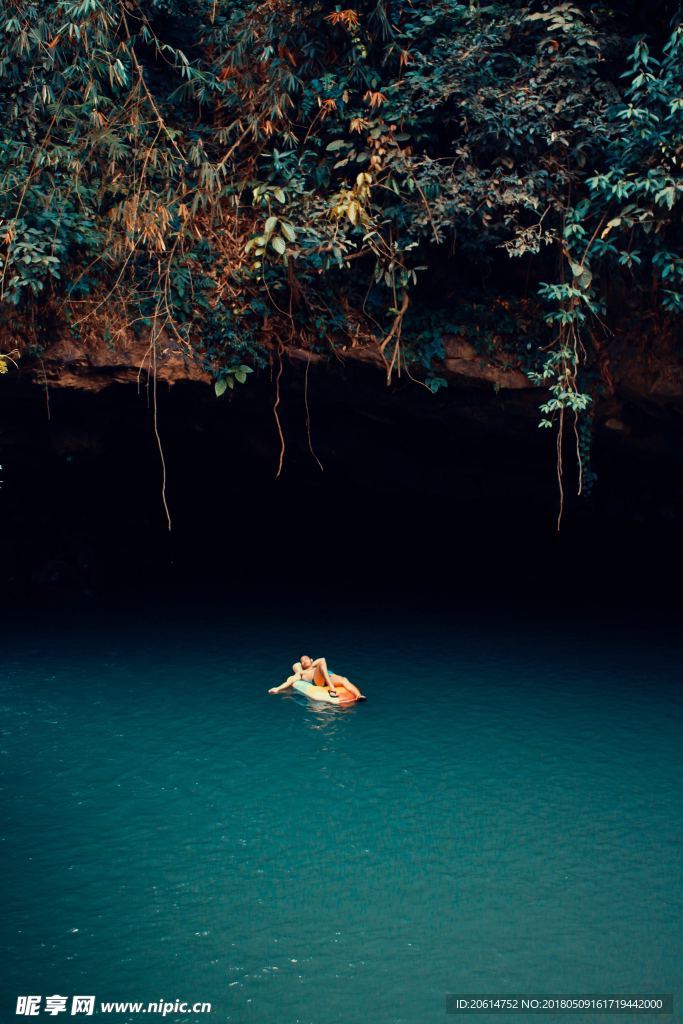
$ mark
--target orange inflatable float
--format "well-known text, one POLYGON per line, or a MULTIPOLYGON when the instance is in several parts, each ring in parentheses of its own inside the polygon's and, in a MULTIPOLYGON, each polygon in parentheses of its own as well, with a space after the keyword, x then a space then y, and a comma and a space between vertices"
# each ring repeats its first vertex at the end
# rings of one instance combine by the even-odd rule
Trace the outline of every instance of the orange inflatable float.
POLYGON ((329 689, 325 684, 320 668, 316 670, 313 682, 298 680, 293 685, 294 689, 311 699, 320 702, 325 702, 337 705, 349 704, 358 701, 356 695, 339 683, 335 683, 334 687, 337 697, 332 696, 329 689))

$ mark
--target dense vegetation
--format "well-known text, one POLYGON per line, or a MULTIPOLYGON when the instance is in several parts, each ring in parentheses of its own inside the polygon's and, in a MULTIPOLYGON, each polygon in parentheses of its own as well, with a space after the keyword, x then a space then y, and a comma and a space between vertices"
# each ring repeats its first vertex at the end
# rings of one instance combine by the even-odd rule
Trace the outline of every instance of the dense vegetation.
POLYGON ((214 375, 219 394, 291 344, 311 349, 372 344, 384 355, 389 376, 404 369, 436 391, 446 383, 439 371, 445 335, 464 334, 484 352, 500 349, 547 389, 541 425, 558 427, 558 452, 567 415, 585 454, 592 398, 611 378, 603 350, 606 333, 625 325, 665 331, 683 308, 683 239, 679 216, 683 194, 683 19, 674 4, 518 3, 358 1, 348 8, 325 0, 68 0, 52 3, 2 0, 0 19, 1 306, 6 348, 40 347, 49 331, 66 330, 113 347, 130 330, 145 332, 153 361, 160 338, 171 338, 214 375))

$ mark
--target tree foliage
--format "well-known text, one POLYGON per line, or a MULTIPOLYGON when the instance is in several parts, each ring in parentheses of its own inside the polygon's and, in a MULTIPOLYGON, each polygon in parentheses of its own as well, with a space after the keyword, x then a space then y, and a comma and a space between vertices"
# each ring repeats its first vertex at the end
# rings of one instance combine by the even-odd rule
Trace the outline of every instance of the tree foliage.
POLYGON ((47 5, 25 0, 3 0, 0 10, 0 189, 0 272, 3 316, 11 328, 37 331, 60 323, 112 345, 130 329, 169 334, 222 382, 241 381, 245 365, 260 365, 275 348, 377 345, 391 373, 409 367, 436 390, 444 335, 461 332, 483 347, 504 347, 550 392, 542 407, 544 426, 590 409, 602 334, 628 309, 638 316, 675 317, 683 308, 682 194, 683 20, 663 6, 643 26, 628 5, 571 2, 479 3, 358 0, 349 8, 325 0, 66 0, 47 5))

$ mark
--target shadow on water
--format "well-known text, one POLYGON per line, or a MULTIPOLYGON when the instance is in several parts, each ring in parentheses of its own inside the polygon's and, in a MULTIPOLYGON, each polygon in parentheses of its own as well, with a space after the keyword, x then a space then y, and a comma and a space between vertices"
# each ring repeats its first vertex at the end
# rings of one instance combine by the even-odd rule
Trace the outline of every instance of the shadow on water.
POLYGON ((311 700, 302 695, 296 694, 286 699, 303 708, 305 720, 309 728, 323 732, 329 735, 333 735, 345 728, 348 724, 344 719, 353 718, 360 710, 357 703, 346 706, 336 706, 311 700))

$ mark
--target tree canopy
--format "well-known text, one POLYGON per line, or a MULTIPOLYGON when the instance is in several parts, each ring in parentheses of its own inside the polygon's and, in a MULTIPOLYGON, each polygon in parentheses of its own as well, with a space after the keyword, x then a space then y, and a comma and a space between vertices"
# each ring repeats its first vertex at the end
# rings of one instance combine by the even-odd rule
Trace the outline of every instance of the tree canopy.
POLYGON ((590 416, 591 399, 610 374, 601 356, 604 332, 653 317, 667 331, 683 307, 683 244, 680 215, 683 186, 683 19, 675 5, 660 4, 643 13, 637 4, 359 0, 350 8, 324 0, 65 0, 51 4, 4 0, 0 6, 0 276, 3 329, 39 347, 46 331, 64 328, 110 345, 131 329, 170 336, 215 377, 219 394, 290 343, 316 350, 361 344, 379 348, 390 376, 404 367, 434 391, 446 384, 438 369, 447 334, 465 334, 485 353, 499 346, 547 390, 540 424, 562 426, 565 414, 590 416))

